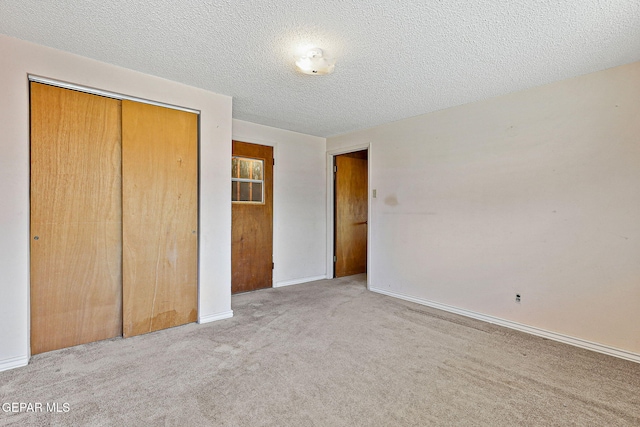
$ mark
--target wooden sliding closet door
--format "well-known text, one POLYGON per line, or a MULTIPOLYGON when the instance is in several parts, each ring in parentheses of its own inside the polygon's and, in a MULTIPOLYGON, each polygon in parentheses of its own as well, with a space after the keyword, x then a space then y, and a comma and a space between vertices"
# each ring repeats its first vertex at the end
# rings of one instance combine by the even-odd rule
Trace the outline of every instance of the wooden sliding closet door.
POLYGON ((31 82, 31 199, 30 222, 31 241, 30 264, 31 294, 31 353, 35 354, 94 341, 115 337, 121 335, 121 176, 120 101, 31 82))
POLYGON ((123 241, 123 335, 127 337, 192 322, 197 318, 197 114, 128 101, 122 101, 123 241))

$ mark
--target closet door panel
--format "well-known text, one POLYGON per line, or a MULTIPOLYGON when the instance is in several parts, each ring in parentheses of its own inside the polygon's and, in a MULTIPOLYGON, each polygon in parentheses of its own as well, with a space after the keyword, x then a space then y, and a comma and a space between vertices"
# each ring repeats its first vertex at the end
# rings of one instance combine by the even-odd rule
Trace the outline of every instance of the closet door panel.
POLYGON ((94 341, 120 336, 122 328, 121 299, 121 246, 121 178, 120 101, 37 83, 31 83, 31 207, 30 211, 31 353, 35 354, 94 341))
POLYGON ((128 101, 122 101, 123 233, 123 336, 128 337, 192 322, 197 319, 197 114, 128 101))

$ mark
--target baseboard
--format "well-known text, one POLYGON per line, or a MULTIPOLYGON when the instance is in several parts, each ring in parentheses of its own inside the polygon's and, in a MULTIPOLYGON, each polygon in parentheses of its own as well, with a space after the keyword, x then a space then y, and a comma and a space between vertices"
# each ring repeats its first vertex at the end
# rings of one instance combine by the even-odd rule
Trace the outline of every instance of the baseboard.
POLYGON ((535 327, 467 310, 431 301, 381 289, 370 287, 369 289, 374 292, 401 299, 449 312, 472 318, 527 333, 549 339, 582 348, 627 360, 640 363, 640 354, 633 353, 628 351, 573 337, 549 331, 535 327))
POLYGON ((0 360, 0 372, 28 365, 29 360, 29 356, 21 356, 17 357, 7 359, 0 360))
POLYGON ((199 324, 203 324, 212 322, 229 318, 233 317, 233 310, 229 310, 229 311, 221 313, 219 313, 211 315, 206 315, 199 318, 198 322, 199 324))
POLYGON ((299 284, 306 283, 319 280, 327 279, 327 275, 324 275, 320 276, 316 276, 297 279, 292 280, 275 282, 273 285, 274 288, 276 288, 293 285, 299 284))

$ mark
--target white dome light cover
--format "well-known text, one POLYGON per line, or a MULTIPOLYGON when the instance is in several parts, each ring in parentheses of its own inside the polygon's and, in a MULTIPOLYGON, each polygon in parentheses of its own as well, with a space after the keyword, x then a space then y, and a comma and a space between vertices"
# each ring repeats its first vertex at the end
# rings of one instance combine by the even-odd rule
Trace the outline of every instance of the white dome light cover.
POLYGON ((322 49, 318 48, 310 49, 305 55, 296 58, 295 64, 302 73, 313 75, 324 75, 332 73, 334 71, 335 63, 335 59, 324 57, 322 49))

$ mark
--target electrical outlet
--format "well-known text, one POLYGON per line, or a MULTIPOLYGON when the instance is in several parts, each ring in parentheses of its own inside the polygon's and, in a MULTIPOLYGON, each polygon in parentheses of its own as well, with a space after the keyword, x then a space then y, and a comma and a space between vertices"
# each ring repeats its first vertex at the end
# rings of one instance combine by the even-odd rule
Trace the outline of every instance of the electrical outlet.
POLYGON ((516 294, 515 301, 518 303, 522 302, 521 301, 521 296, 520 294, 516 294))

